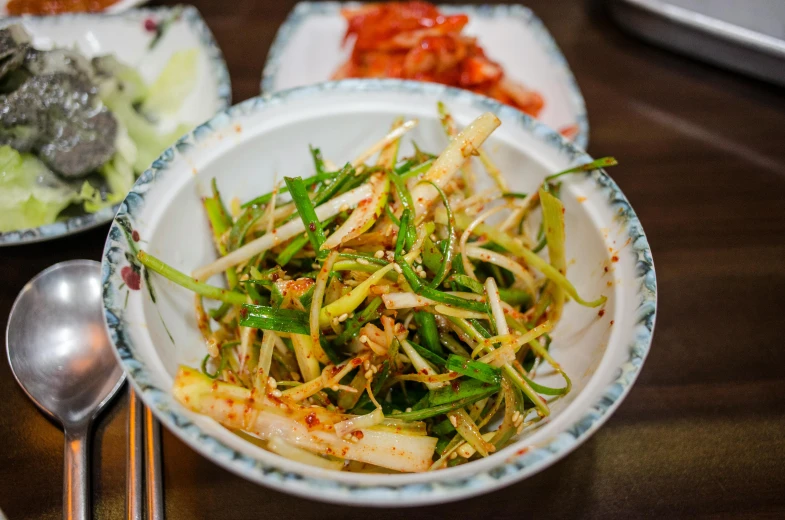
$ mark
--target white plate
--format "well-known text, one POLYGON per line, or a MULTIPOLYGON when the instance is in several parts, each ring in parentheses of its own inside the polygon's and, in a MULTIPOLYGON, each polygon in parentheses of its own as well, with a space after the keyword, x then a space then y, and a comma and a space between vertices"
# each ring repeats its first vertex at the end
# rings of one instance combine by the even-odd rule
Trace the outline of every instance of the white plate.
MULTIPOLYGON (((574 143, 584 149, 588 146, 589 127, 585 104, 580 90, 566 60, 552 37, 539 18, 530 9, 517 5, 493 5, 467 6, 438 6, 444 13, 466 13, 470 18, 465 30, 467 34, 475 36, 490 58, 500 63, 509 77, 537 91, 544 97, 545 105, 539 117, 544 124, 559 131, 576 127, 574 143)), ((346 25, 340 14, 341 8, 351 5, 334 2, 301 2, 296 6, 278 32, 267 58, 261 84, 262 92, 267 93, 329 80, 336 69, 348 58, 351 49, 341 47, 346 25)))
MULTIPOLYGON (((228 72, 221 52, 199 12, 193 7, 134 10, 114 15, 90 14, 70 14, 48 17, 0 18, 0 27, 20 22, 32 36, 35 48, 69 47, 75 46, 87 57, 103 54, 112 53, 122 61, 136 68, 149 83, 155 79, 175 52, 196 47, 200 50, 197 85, 184 101, 180 111, 170 121, 162 123, 173 126, 178 122, 201 123, 231 104, 231 87, 228 72), (154 33, 145 28, 146 20, 160 21, 170 19, 179 11, 178 15, 152 50, 148 49, 154 33)), ((0 246, 36 242, 73 234, 111 221, 117 208, 104 209, 94 214, 76 216, 62 221, 36 228, 0 233, 0 246)))
MULTIPOLYGON (((618 406, 640 371, 651 341, 656 305, 656 284, 651 255, 640 222, 616 183, 603 171, 565 177, 561 194, 566 208, 567 259, 572 259, 567 274, 583 297, 593 299, 603 294, 609 298, 601 312, 569 302, 554 333, 551 352, 573 379, 573 392, 552 404, 552 414, 537 430, 490 457, 445 470, 415 474, 358 474, 321 469, 280 457, 238 437, 209 418, 186 410, 172 395, 173 378, 179 363, 198 368, 206 350, 193 313, 193 294, 151 272, 140 276, 136 253, 140 247, 187 274, 215 259, 214 245, 201 200, 214 177, 226 201, 236 196, 244 201, 272 189, 275 176, 305 175, 312 169, 307 145, 318 146, 325 155, 340 165, 376 141, 398 115, 419 118, 420 124, 404 141, 402 154, 412 153, 410 137, 428 151, 439 152, 447 144, 436 113, 436 102, 444 101, 462 126, 486 110, 496 113, 503 123, 485 145, 516 192, 535 189, 546 175, 592 160, 581 150, 564 140, 554 131, 511 108, 472 93, 435 84, 389 80, 347 80, 289 90, 239 103, 205 123, 164 153, 138 181, 119 210, 108 236, 103 257, 103 295, 108 332, 130 381, 163 424, 202 455, 248 479, 287 492, 319 500, 377 507, 412 506, 460 499, 495 489, 529 476, 560 459, 588 438, 618 406)), ((539 372, 537 379, 545 385, 561 386, 557 375, 539 372)))
MULTIPOLYGON (((150 0, 119 0, 104 10, 105 13, 118 13, 143 4, 150 0)), ((0 17, 9 16, 6 7, 9 0, 0 0, 0 17)))

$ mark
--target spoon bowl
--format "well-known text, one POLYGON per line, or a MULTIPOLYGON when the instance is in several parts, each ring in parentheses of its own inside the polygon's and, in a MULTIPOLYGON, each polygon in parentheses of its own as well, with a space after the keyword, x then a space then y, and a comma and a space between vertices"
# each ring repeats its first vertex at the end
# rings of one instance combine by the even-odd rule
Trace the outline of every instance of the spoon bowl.
POLYGON ((117 362, 103 324, 100 263, 89 260, 74 260, 57 264, 43 271, 26 284, 16 299, 9 316, 6 334, 6 344, 9 363, 17 382, 38 407, 64 427, 66 444, 65 491, 65 518, 87 518, 88 473, 86 440, 91 422, 122 385, 125 376, 117 362))

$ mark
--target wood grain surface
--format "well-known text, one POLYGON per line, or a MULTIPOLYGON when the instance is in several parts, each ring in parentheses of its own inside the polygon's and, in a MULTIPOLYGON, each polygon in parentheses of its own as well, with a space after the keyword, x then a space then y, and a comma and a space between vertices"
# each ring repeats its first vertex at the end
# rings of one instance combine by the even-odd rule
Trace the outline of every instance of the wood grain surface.
MULTIPOLYGON (((653 347, 637 384, 610 421, 574 453, 534 477, 491 494, 458 503, 402 511, 347 508, 292 497, 250 483, 210 463, 165 431, 163 437, 166 513, 169 520, 256 518, 569 518, 785 518, 785 279, 785 94, 783 90, 649 46, 621 32, 598 4, 579 1, 530 0, 526 3, 543 19, 565 54, 585 95, 591 123, 591 155, 615 155, 622 163, 611 172, 638 213, 651 242, 659 283, 659 310, 653 347)), ((4 355, 0 361, 0 506, 10 520, 60 518, 63 433, 46 419, 16 386, 4 355)), ((195 1, 227 57, 236 102, 256 95, 266 52, 293 2, 271 0, 195 1)), ((26 281, 52 263, 73 258, 99 259, 107 227, 45 244, 0 249, 0 325, 3 331, 13 299, 26 281)), ((124 516, 127 406, 123 396, 95 426, 93 496, 95 519, 118 519, 124 516)))

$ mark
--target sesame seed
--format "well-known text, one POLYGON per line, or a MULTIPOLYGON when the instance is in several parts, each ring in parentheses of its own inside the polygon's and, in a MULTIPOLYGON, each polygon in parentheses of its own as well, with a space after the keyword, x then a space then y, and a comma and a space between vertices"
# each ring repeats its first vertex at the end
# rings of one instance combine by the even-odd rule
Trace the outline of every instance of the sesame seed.
POLYGON ((333 326, 337 326, 340 322, 339 323, 339 318, 335 317, 333 319, 332 317, 331 323, 333 326))
POLYGON ((383 258, 385 254, 384 250, 379 250, 374 254, 375 258, 379 259, 383 258))
POLYGON ((363 258, 359 258, 356 260, 358 264, 363 265, 370 265, 370 262, 367 260, 363 258))
POLYGON ((370 362, 369 360, 365 360, 363 363, 363 369, 367 371, 370 367, 370 362))
POLYGON ((375 365, 371 365, 370 367, 374 374, 378 372, 378 367, 375 365))
POLYGON ((353 313, 352 311, 349 315, 350 318, 353 318, 355 315, 354 311, 353 313))
POLYGON ((250 277, 248 273, 244 273, 240 278, 241 281, 246 281, 250 279, 250 277))
POLYGON ((280 390, 276 389, 271 392, 271 393, 274 397, 279 398, 282 396, 282 392, 280 390))
POLYGON ((521 415, 519 411, 516 410, 512 415, 512 419, 513 423, 517 422, 519 419, 521 415))
POLYGON ((415 260, 418 263, 422 264, 423 260, 421 255, 418 255, 415 260))
POLYGON ((268 377, 267 383, 269 387, 273 389, 277 388, 277 384, 276 380, 272 377, 268 377))
POLYGON ((431 241, 435 241, 434 242, 438 239, 437 238, 435 234, 431 234, 430 237, 431 241))
POLYGON ((364 375, 365 379, 370 379, 373 377, 373 373, 370 369, 366 371, 364 375))
POLYGON ((457 420, 455 416, 454 415, 450 415, 449 418, 450 423, 455 427, 457 428, 457 420))
POLYGON ((453 452, 451 453, 449 458, 454 460, 455 459, 457 458, 457 452, 453 452))
POLYGON ((421 270, 421 271, 418 272, 418 276, 421 278, 426 278, 426 272, 421 270))
POLYGON ((397 273, 402 274, 402 270, 400 266, 396 263, 397 264, 393 264, 394 269, 397 273))
POLYGON ((366 343, 368 342, 368 338, 366 334, 365 336, 364 334, 359 337, 359 341, 362 343, 366 343))
POLYGON ((331 388, 331 390, 335 391, 339 391, 340 390, 339 385, 333 385, 331 388))
POLYGON ((299 373, 294 372, 290 372, 290 377, 295 381, 300 381, 301 377, 299 373))
POLYGON ((349 316, 347 313, 344 313, 338 317, 338 322, 343 322, 347 320, 349 316))
POLYGON ((407 413, 412 411, 412 408, 411 407, 407 407, 405 410, 406 413, 407 411, 407 413))
POLYGON ((519 435, 522 433, 524 424, 520 424, 515 432, 519 435))
POLYGON ((319 263, 312 263, 311 267, 314 269, 320 269, 321 267, 319 263))
POLYGON ((348 204, 343 204, 339 209, 340 212, 344 212, 349 210, 349 208, 350 208, 348 204))

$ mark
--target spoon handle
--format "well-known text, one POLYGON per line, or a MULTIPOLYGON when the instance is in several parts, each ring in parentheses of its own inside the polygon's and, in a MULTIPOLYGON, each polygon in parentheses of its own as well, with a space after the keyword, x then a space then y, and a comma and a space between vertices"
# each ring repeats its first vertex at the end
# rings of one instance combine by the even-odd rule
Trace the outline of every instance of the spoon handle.
POLYGON ((129 385, 129 391, 128 452, 126 484, 126 520, 143 520, 143 449, 144 441, 143 418, 143 404, 134 391, 133 387, 129 385))
POLYGON ((89 425, 65 430, 65 454, 63 499, 64 497, 64 518, 68 520, 88 520, 90 507, 89 492, 89 473, 87 439, 89 425))
POLYGON ((145 433, 146 483, 148 510, 148 516, 149 520, 164 520, 161 466, 160 426, 148 407, 144 407, 145 421, 145 433))

